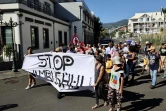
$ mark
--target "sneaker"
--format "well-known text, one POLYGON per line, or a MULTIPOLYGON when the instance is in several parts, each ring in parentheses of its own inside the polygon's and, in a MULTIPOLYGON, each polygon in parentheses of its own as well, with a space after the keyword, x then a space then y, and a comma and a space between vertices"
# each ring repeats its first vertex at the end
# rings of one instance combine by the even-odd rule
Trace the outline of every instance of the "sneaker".
POLYGON ((33 87, 37 84, 35 83, 34 83, 30 86, 33 87))
POLYGON ((27 90, 31 88, 32 87, 28 85, 25 89, 27 90))
POLYGON ((166 76, 161 77, 164 79, 165 77, 166 79, 166 76))
POLYGON ((150 88, 153 89, 156 87, 152 85, 151 86, 150 88))

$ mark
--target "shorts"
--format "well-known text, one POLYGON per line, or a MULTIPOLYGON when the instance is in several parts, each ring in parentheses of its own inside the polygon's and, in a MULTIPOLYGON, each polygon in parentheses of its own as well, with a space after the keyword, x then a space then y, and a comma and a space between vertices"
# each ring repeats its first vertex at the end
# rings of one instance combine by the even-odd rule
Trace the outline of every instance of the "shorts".
POLYGON ((161 56, 161 61, 165 61, 166 56, 161 56))

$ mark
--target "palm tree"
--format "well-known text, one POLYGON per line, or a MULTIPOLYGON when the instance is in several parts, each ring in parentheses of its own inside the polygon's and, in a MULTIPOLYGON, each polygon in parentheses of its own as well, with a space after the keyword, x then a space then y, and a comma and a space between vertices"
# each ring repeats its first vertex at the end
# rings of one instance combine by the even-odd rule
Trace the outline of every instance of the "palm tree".
POLYGON ((166 13, 166 8, 162 8, 162 11, 164 15, 164 27, 165 29, 165 25, 166 13))

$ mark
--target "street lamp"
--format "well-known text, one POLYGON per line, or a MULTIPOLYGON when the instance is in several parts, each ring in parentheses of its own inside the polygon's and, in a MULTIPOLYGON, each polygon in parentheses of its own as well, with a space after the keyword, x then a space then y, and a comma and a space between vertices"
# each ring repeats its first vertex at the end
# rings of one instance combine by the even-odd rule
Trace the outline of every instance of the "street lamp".
MULTIPOLYGON (((16 59, 15 55, 14 44, 13 31, 13 27, 15 27, 19 25, 20 25, 24 24, 20 22, 20 23, 15 22, 11 19, 13 18, 11 16, 10 19, 8 23, 6 22, 1 21, 3 20, 3 12, 0 8, 0 25, 3 25, 11 28, 11 32, 12 36, 11 34, 12 38, 12 46, 13 60, 12 71, 15 72, 17 72, 16 59)), ((22 14, 19 14, 20 19, 22 16, 22 14)))

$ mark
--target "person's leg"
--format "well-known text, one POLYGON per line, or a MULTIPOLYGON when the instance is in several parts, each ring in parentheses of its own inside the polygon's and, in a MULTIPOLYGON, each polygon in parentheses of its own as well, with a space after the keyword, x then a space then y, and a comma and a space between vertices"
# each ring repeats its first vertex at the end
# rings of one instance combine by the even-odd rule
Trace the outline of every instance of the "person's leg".
POLYGON ((131 64, 132 77, 131 81, 133 82, 134 81, 135 73, 135 65, 137 64, 131 64))
POLYGON ((98 92, 99 88, 97 85, 95 88, 95 96, 96 102, 95 106, 92 107, 92 109, 95 109, 99 107, 99 93, 98 95, 99 90, 98 92))
POLYGON ((128 83, 128 81, 130 70, 129 64, 126 64, 126 74, 125 83, 128 83))
POLYGON ((109 88, 108 93, 108 99, 110 103, 110 110, 108 111, 113 111, 115 106, 114 100, 115 94, 113 89, 111 88, 109 88))
POLYGON ((100 85, 99 88, 100 92, 99 93, 102 98, 104 102, 104 106, 107 106, 108 100, 107 101, 108 90, 106 88, 106 83, 105 85, 104 83, 100 85))
POLYGON ((28 77, 28 85, 25 89, 27 90, 31 88, 32 81, 31 74, 29 74, 28 77))
POLYGON ((36 85, 36 81, 34 77, 31 75, 32 82, 31 87, 35 86, 36 85))
POLYGON ((156 85, 157 77, 157 73, 158 71, 157 70, 153 70, 152 77, 153 75, 152 82, 152 86, 155 86, 156 85))
POLYGON ((121 111, 121 93, 120 95, 118 90, 116 90, 117 102, 117 111, 121 111))

